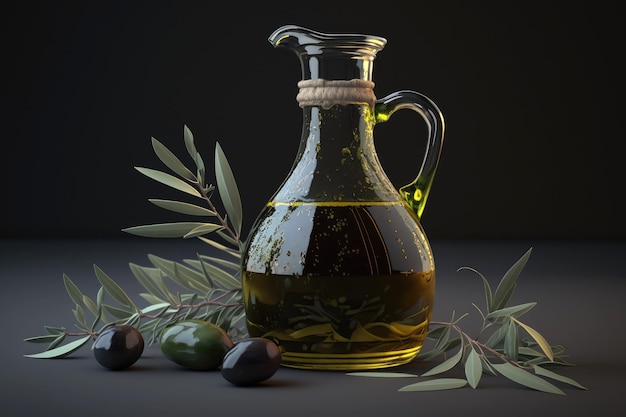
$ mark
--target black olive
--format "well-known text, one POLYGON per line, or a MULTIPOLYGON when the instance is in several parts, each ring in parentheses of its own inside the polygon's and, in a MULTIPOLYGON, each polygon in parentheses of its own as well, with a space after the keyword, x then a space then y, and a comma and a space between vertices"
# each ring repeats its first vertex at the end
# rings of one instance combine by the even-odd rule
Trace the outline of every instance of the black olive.
POLYGON ((280 349, 273 341, 263 338, 249 338, 239 342, 226 354, 222 363, 221 372, 225 379, 235 385, 242 386, 246 386, 253 385, 268 379, 273 376, 278 369, 281 363, 281 353, 280 349))
POLYGON ((138 360, 142 354, 144 349, 144 340, 140 332, 135 328, 129 325, 114 325, 103 330, 96 339, 92 347, 96 360, 104 367, 114 370, 120 370, 128 368, 138 360))

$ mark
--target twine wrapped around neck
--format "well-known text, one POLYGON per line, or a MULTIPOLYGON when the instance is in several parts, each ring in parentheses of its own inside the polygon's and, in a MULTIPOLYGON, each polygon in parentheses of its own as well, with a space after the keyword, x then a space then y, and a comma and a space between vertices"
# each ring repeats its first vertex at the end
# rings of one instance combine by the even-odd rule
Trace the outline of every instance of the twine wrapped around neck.
POLYGON ((326 110, 336 104, 344 105, 349 104, 367 104, 371 107, 375 105, 376 98, 373 91, 374 83, 371 81, 358 79, 346 80, 337 80, 311 79, 298 81, 299 92, 296 98, 300 107, 311 106, 320 106, 326 110))

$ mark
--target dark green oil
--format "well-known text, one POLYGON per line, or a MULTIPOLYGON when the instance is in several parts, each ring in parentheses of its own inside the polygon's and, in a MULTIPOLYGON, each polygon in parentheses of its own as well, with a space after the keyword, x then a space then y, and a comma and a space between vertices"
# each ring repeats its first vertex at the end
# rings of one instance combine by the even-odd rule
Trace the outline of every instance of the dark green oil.
POLYGON ((267 207, 250 239, 253 249, 247 252, 244 261, 243 286, 248 326, 251 336, 273 338, 281 348, 285 366, 319 369, 366 369, 393 366, 414 359, 423 343, 432 311, 435 285, 434 265, 430 248, 415 216, 403 203, 379 203, 357 204, 352 202, 341 204, 274 204, 267 207))

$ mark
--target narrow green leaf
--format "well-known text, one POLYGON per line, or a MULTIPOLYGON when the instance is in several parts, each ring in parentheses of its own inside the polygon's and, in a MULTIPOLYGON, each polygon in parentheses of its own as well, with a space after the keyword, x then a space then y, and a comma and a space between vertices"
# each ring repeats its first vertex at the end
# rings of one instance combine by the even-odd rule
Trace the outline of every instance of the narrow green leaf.
POLYGON ((96 300, 96 305, 99 310, 104 300, 105 291, 103 286, 100 286, 100 287, 97 293, 96 300))
POLYGON ((100 306, 96 312, 94 319, 91 324, 90 329, 91 332, 95 332, 95 329, 98 324, 102 318, 103 314, 103 308, 100 306))
MULTIPOLYGON (((198 236, 198 240, 199 239, 206 243, 215 248, 236 258, 240 258, 240 253, 236 250, 228 247, 222 244, 211 239, 206 238, 202 236, 198 236)), ((219 231, 216 232, 219 234, 219 231)))
POLYGON ((184 142, 187 150, 196 165, 199 176, 203 179, 205 176, 205 168, 204 163, 200 155, 195 146, 194 138, 191 130, 185 125, 183 130, 184 142))
MULTIPOLYGON (((159 297, 149 293, 140 293, 139 296, 141 297, 149 303, 152 304, 160 304, 166 301, 164 300, 159 297)), ((169 304, 171 303, 166 303, 169 304)))
POLYGON ((144 288, 151 294, 158 297, 160 293, 159 289, 154 285, 152 280, 144 270, 145 268, 133 263, 129 263, 129 268, 130 266, 131 271, 135 277, 144 288))
POLYGON ((140 311, 144 314, 151 313, 160 310, 163 310, 159 312, 163 312, 171 307, 170 303, 164 302, 156 304, 144 308, 140 311))
POLYGON ((66 328, 62 327, 44 326, 44 328, 49 334, 54 335, 64 334, 66 330, 66 328))
POLYGON ((493 376, 497 376, 497 374, 491 363, 488 360, 488 359, 483 356, 480 356, 483 372, 493 376))
POLYGON ((135 311, 138 311, 138 308, 130 298, 119 285, 112 280, 104 271, 94 264, 94 268, 97 279, 104 288, 115 300, 119 302, 123 305, 131 308, 135 311))
POLYGON ((471 345, 468 356, 465 363, 465 374, 468 382, 472 388, 477 388, 482 375, 483 368, 482 367, 482 362, 480 356, 471 345))
POLYGON ((80 304, 76 304, 76 309, 72 310, 77 321, 80 324, 84 327, 87 327, 87 325, 83 309, 80 304))
POLYGON ((445 333, 447 328, 449 333, 449 330, 450 326, 441 325, 437 325, 431 324, 428 329, 427 333, 426 338, 436 341, 440 340, 443 336, 443 333, 445 333))
POLYGON ((155 153, 162 162, 173 171, 182 177, 190 181, 196 181, 195 175, 191 171, 164 145, 156 139, 152 137, 151 141, 155 153))
POLYGON ((177 305, 177 301, 174 295, 168 288, 166 284, 165 284, 163 271, 157 268, 156 273, 152 274, 151 277, 155 284, 159 289, 162 294, 166 299, 165 301, 169 301, 173 305, 177 305))
POLYGON ((425 373, 421 375, 422 377, 426 376, 430 376, 442 373, 448 371, 460 362, 462 358, 464 347, 461 342, 461 347, 457 353, 453 356, 445 360, 445 361, 434 367, 425 373))
POLYGON ((115 319, 120 320, 125 320, 130 316, 134 313, 133 312, 106 304, 102 303, 102 309, 112 315, 115 319))
POLYGON ((140 320, 140 315, 137 313, 134 313, 123 323, 134 327, 136 327, 140 320))
POLYGON ((519 275, 525 266, 529 258, 532 251, 531 247, 504 275, 496 289, 493 299, 493 310, 502 309, 508 302, 513 293, 516 286, 516 281, 519 275))
POLYGON ((485 315, 482 311, 475 303, 471 303, 473 307, 477 310, 484 322, 486 319, 485 320, 485 315))
POLYGON ((227 290, 240 289, 242 284, 235 278, 231 275, 216 266, 202 260, 201 265, 203 270, 205 274, 209 276, 211 280, 222 288, 227 290))
POLYGON ((354 372, 346 373, 346 375, 353 376, 373 377, 378 378, 399 378, 414 377, 418 377, 418 375, 414 374, 398 372, 376 372, 363 371, 359 372, 354 372))
POLYGON ((185 238, 190 238, 200 236, 217 231, 223 229, 223 226, 216 224, 207 223, 202 225, 195 228, 188 233, 183 236, 185 238))
POLYGON ((50 334, 51 335, 46 335, 27 338, 22 340, 25 342, 34 343, 49 343, 55 340, 55 339, 59 337, 58 333, 54 335, 50 334))
POLYGON ((221 198, 232 225, 237 235, 241 233, 243 210, 238 188, 231 168, 223 151, 219 143, 216 143, 215 156, 215 169, 217 185, 221 198))
POLYGON ((216 216, 215 212, 206 208, 196 205, 184 202, 176 201, 172 200, 154 199, 148 199, 148 201, 159 207, 175 212, 188 215, 199 216, 216 216))
POLYGON ((465 386, 468 382, 463 379, 451 378, 440 378, 416 383, 405 386, 399 389, 398 391, 433 391, 455 389, 461 388, 465 386))
POLYGON ((518 335, 517 328, 513 320, 509 320, 505 326, 507 327, 507 330, 503 345, 504 353, 510 360, 514 361, 518 361, 518 345, 519 347, 518 339, 518 335))
POLYGON ((96 304, 88 296, 84 295, 83 298, 83 303, 93 315, 97 315, 98 313, 98 308, 96 304))
POLYGON ((508 328, 506 325, 502 325, 495 331, 494 331, 485 343, 486 347, 494 348, 500 344, 504 339, 507 333, 508 328))
POLYGON ((148 177, 156 181, 168 186, 196 197, 202 198, 202 196, 198 190, 189 184, 178 178, 164 172, 148 168, 140 167, 135 167, 136 170, 148 177))
POLYGON ((429 330, 426 337, 435 340, 435 344, 432 349, 427 351, 423 351, 419 353, 419 358, 425 361, 429 360, 443 353, 449 339, 450 333, 450 326, 440 326, 433 330, 429 330))
POLYGON ((194 289, 206 293, 212 289, 210 282, 206 280, 206 278, 204 274, 179 263, 149 254, 148 257, 152 263, 180 285, 184 287, 194 289))
POLYGON ((531 302, 518 305, 507 307, 493 311, 486 316, 486 320, 492 320, 502 318, 515 317, 519 317, 529 311, 536 306, 537 302, 531 302))
POLYGON ((71 299, 75 304, 82 304, 83 300, 83 295, 82 293, 66 274, 63 274, 63 278, 65 287, 67 292, 71 299))
POLYGON ((32 354, 24 355, 24 357, 41 359, 58 358, 66 356, 74 352, 80 348, 84 345, 90 340, 91 336, 88 335, 80 339, 74 341, 62 346, 36 354, 32 354))
POLYGON ((587 391, 587 388, 583 386, 574 380, 570 378, 560 375, 554 372, 548 370, 537 365, 533 365, 533 367, 535 374, 543 376, 565 383, 579 388, 587 391))
POLYGON ((478 271, 470 267, 461 267, 456 271, 464 270, 468 270, 473 272, 479 276, 482 280, 484 288, 486 305, 488 313, 492 311, 493 307, 493 296, 492 292, 491 287, 487 279, 478 271))
POLYGON ((198 152, 196 148, 192 131, 189 129, 187 125, 184 125, 183 129, 183 133, 184 143, 188 153, 194 161, 195 163, 198 152))
POLYGON ((48 346, 46 350, 51 350, 56 348, 57 347, 65 340, 66 336, 65 334, 59 334, 56 339, 51 342, 48 346))
POLYGON ((242 243, 236 239, 232 237, 224 231, 222 230, 221 230, 216 232, 217 234, 227 242, 237 247, 240 247, 242 243))
MULTIPOLYGON (((198 258, 209 263, 216 264, 223 266, 235 272, 240 272, 240 263, 237 263, 223 259, 218 257, 214 257, 198 254, 198 258)), ((202 268, 197 267, 198 270, 202 268)), ((185 260, 186 262, 189 260, 185 260)))
POLYGON ((198 222, 177 222, 175 223, 167 223, 136 226, 122 229, 122 231, 132 234, 144 237, 161 238, 181 238, 197 227, 204 225, 204 223, 198 222))
POLYGON ((554 360, 554 355, 551 347, 549 344, 541 334, 529 326, 525 324, 514 318, 512 319, 529 334, 537 343, 546 356, 551 360, 554 360))
POLYGON ((499 364, 492 364, 496 371, 507 378, 519 384, 536 390, 554 394, 565 395, 563 391, 547 381, 533 374, 515 366, 509 363, 501 363, 499 364))
POLYGON ((520 346, 518 349, 518 352, 520 356, 522 355, 528 357, 544 357, 544 353, 528 347, 524 346, 520 346))

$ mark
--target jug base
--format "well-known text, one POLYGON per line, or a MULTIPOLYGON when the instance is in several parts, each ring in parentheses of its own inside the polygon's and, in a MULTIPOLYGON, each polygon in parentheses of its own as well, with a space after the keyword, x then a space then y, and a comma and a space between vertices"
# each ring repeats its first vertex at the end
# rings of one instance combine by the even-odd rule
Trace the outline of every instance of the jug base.
POLYGON ((380 369, 393 367, 405 364, 412 361, 417 356, 421 349, 421 346, 403 350, 387 352, 352 354, 323 354, 305 353, 283 352, 282 357, 282 366, 291 368, 315 370, 359 371, 380 369))

